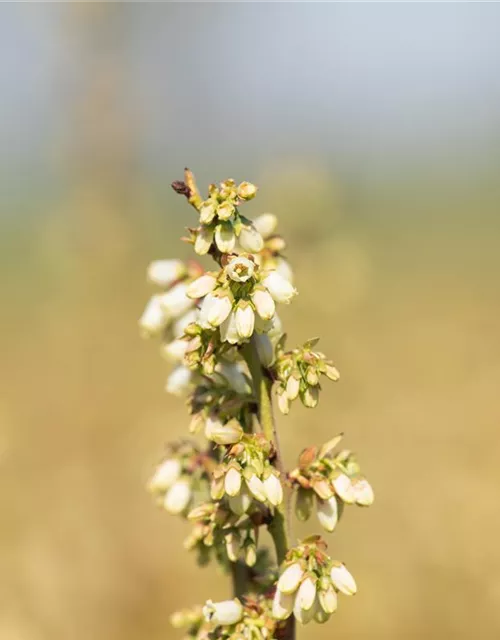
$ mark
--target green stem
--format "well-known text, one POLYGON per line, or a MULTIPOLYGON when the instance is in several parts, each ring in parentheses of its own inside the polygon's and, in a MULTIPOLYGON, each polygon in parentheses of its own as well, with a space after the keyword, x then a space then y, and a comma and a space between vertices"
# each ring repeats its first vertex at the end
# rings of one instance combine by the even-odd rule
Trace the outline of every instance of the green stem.
MULTIPOLYGON (((276 451, 276 466, 284 478, 284 469, 273 414, 271 394, 271 383, 263 373, 263 371, 253 337, 250 342, 243 345, 242 353, 249 368, 258 405, 258 415, 262 430, 266 438, 273 443, 276 451)), ((282 563, 290 546, 285 504, 281 503, 275 510, 273 518, 268 528, 274 542, 278 564, 282 563)))

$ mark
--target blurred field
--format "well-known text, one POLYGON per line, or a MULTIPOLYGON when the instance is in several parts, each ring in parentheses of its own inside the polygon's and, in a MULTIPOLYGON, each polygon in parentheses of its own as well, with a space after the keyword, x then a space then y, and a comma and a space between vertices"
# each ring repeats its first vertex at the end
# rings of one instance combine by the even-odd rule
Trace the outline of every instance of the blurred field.
MULTIPOLYGON (((499 583, 497 490, 499 445, 497 396, 500 368, 497 228, 494 221, 478 230, 469 211, 454 209, 449 224, 436 224, 431 211, 414 223, 402 225, 389 216, 379 218, 376 229, 363 220, 363 211, 378 204, 371 199, 352 209, 340 204, 335 225, 318 205, 306 212, 280 207, 278 194, 269 193, 290 242, 289 256, 296 263, 300 296, 284 313, 292 343, 317 334, 342 371, 341 383, 327 386, 318 411, 295 410, 280 422, 288 461, 312 440, 320 442, 342 429, 349 445, 356 449, 378 495, 372 510, 351 510, 330 543, 334 554, 347 562, 360 580, 360 596, 344 603, 331 626, 303 631, 306 637, 399 638, 474 637, 479 624, 483 637, 497 638, 499 583)), ((187 527, 155 510, 142 486, 166 439, 183 434, 187 426, 182 403, 163 395, 162 384, 166 371, 153 345, 140 342, 135 323, 148 293, 142 275, 149 258, 170 255, 188 209, 172 194, 156 208, 136 199, 131 217, 102 199, 49 217, 37 230, 17 237, 16 255, 24 257, 8 264, 8 285, 4 290, 4 328, 2 332, 1 487, 4 516, 2 531, 2 610, 0 638, 172 638, 167 615, 178 606, 226 594, 227 584, 209 568, 199 574, 192 559, 179 551, 187 527)), ((186 248, 179 244, 177 254, 186 255, 186 248)), ((312 531, 313 522, 296 535, 312 531)))
MULTIPOLYGON (((316 335, 341 372, 341 382, 326 386, 316 412, 294 406, 290 416, 278 420, 289 465, 304 446, 343 431, 377 492, 372 510, 350 509, 329 544, 333 556, 346 562, 359 582, 359 596, 342 600, 338 614, 329 625, 305 627, 300 637, 388 640, 499 638, 500 634, 499 490, 500 275, 498 163, 492 160, 469 180, 464 174, 396 171, 385 179, 340 178, 323 155, 298 151, 246 166, 244 158, 236 152, 234 178, 253 180, 262 187, 258 198, 247 210, 250 217, 266 210, 277 213, 297 275, 298 299, 283 312, 291 345, 316 335)), ((186 158, 205 181, 227 177, 229 159, 218 155, 210 166, 199 159, 196 145, 173 148, 164 161, 179 163, 177 174, 136 168, 141 130, 129 129, 130 115, 121 99, 120 73, 114 73, 115 57, 102 66, 103 51, 93 39, 86 59, 71 109, 72 129, 53 164, 62 184, 50 190, 26 175, 26 188, 2 193, 0 252, 2 299, 0 427, 0 497, 4 513, 0 533, 0 640, 155 640, 180 637, 169 627, 168 616, 174 609, 228 595, 228 583, 211 567, 200 571, 181 547, 188 526, 155 509, 143 486, 166 441, 186 433, 187 421, 182 402, 166 396, 162 389, 167 370, 155 346, 139 339, 136 323, 149 293, 144 276, 147 263, 154 258, 191 255, 178 238, 194 218, 184 202, 168 190, 168 183, 180 176, 186 158)), ((298 537, 315 531, 313 520, 293 532, 298 537)))

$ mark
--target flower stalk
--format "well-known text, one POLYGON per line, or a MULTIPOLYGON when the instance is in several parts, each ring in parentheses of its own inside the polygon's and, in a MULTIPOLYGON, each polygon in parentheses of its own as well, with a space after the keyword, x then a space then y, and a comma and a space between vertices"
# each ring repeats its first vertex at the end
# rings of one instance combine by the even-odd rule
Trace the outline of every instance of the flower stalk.
POLYGON ((310 446, 300 454, 297 468, 287 471, 283 462, 273 408, 273 396, 281 413, 288 414, 294 400, 300 399, 305 408, 314 408, 319 402, 322 379, 338 380, 340 374, 326 355, 316 349, 317 339, 308 340, 303 346, 286 351, 286 339, 277 310, 280 304, 289 304, 297 294, 290 266, 282 254, 286 246, 283 238, 276 233, 277 219, 273 214, 263 214, 253 221, 243 215, 240 208, 255 197, 258 188, 247 182, 237 184, 230 179, 209 186, 207 197, 203 200, 191 171, 185 170, 184 180, 171 185, 198 213, 198 226, 188 228, 188 241, 198 256, 212 256, 217 269, 206 272, 200 263, 157 259, 148 268, 148 282, 159 289, 149 301, 139 323, 142 336, 161 339, 161 356, 175 365, 165 389, 176 395, 188 395, 189 432, 204 443, 183 439, 170 445, 147 485, 158 505, 169 513, 186 518, 192 528, 183 546, 196 554, 199 565, 215 562, 232 576, 232 600, 217 602, 207 599, 205 606, 174 613, 171 623, 177 628, 186 627, 186 637, 195 640, 228 640, 238 638, 295 640, 295 624, 325 623, 337 609, 338 595, 354 595, 358 587, 347 567, 326 554, 327 544, 315 534, 294 545, 291 538, 291 504, 294 499, 297 519, 307 521, 316 505, 317 520, 328 533, 336 528, 346 505, 370 506, 374 494, 352 451, 337 449, 342 437, 337 436, 321 446, 310 446), (275 560, 259 545, 260 529, 266 526, 273 540, 275 560))

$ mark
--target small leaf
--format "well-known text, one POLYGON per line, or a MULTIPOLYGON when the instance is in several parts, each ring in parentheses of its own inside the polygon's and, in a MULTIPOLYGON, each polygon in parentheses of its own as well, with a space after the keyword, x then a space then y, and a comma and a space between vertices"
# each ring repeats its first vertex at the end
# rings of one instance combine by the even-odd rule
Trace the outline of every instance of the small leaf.
POLYGON ((324 444, 321 448, 319 454, 319 458, 324 458, 339 444, 345 434, 341 433, 336 436, 324 444))
POLYGON ((303 346, 303 349, 308 350, 312 349, 319 341, 319 337, 315 337, 306 341, 303 346))

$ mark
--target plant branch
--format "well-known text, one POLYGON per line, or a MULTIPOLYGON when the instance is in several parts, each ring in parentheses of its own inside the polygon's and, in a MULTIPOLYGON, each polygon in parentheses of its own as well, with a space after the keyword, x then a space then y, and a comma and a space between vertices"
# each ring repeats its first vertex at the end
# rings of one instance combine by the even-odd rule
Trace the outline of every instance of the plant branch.
MULTIPOLYGON (((253 338, 249 342, 243 345, 242 352, 251 374, 258 406, 258 415, 262 430, 266 438, 274 445, 276 452, 276 465, 283 478, 285 474, 273 414, 271 395, 271 382, 264 374, 253 338)), ((268 527, 274 542, 278 564, 282 563, 289 548, 288 528, 286 515, 287 511, 285 505, 282 504, 275 508, 274 516, 268 527)))

